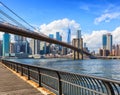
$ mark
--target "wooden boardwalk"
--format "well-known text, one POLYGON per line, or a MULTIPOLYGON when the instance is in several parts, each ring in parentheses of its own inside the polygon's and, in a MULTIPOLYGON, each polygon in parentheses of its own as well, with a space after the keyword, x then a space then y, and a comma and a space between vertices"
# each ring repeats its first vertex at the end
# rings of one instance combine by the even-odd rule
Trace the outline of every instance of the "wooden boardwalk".
POLYGON ((18 77, 9 70, 4 66, 0 63, 0 95, 44 95, 42 94, 36 89, 30 85, 20 78, 18 77))

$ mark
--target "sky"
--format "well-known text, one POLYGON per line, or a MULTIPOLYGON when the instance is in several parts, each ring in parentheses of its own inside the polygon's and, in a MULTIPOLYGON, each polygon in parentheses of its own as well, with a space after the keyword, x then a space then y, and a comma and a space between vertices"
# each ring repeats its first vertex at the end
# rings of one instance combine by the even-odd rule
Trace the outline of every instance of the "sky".
MULTIPOLYGON (((51 33, 55 34, 55 32, 59 31, 63 37, 63 41, 66 41, 68 29, 68 27, 70 27, 72 34, 72 38, 76 37, 76 34, 77 30, 81 29, 82 37, 83 37, 83 41, 87 43, 88 48, 91 50, 95 50, 95 51, 102 47, 102 35, 109 32, 113 35, 113 44, 120 44, 120 37, 119 39, 120 33, 120 0, 1 0, 1 2, 8 6, 11 9, 17 14, 28 22, 32 25, 36 27, 40 30, 40 32, 44 33, 47 35, 51 33)), ((0 9, 2 9, 10 15, 12 15, 10 13, 5 10, 4 9, 2 5, 0 5, 0 9)), ((14 18, 15 18, 13 15, 11 16, 14 18)))

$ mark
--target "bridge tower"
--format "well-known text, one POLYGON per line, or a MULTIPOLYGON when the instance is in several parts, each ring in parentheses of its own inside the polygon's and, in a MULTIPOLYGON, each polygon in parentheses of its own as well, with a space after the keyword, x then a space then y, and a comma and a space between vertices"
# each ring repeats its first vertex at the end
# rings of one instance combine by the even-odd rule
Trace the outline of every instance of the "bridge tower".
MULTIPOLYGON (((82 50, 83 50, 83 38, 81 36, 81 30, 78 30, 77 33, 77 38, 73 39, 72 43, 73 45, 74 46, 82 50)), ((74 56, 73 54, 74 59, 83 59, 83 52, 81 51, 82 52, 75 51, 73 52, 74 56)))
MULTIPOLYGON (((74 46, 79 48, 79 49, 83 50, 83 39, 81 38, 79 39, 75 38, 77 39, 73 39, 72 43, 74 46), (78 47, 78 46, 79 46, 80 47, 78 47)), ((77 59, 83 59, 83 52, 73 51, 73 54, 74 60, 77 59)))

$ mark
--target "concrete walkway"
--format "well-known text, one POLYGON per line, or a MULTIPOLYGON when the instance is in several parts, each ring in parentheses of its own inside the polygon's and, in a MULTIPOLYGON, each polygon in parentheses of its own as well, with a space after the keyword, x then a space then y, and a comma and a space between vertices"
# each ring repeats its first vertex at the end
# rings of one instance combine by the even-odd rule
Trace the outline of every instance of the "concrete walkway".
POLYGON ((0 63, 0 95, 44 95, 42 94, 36 89, 30 85, 20 78, 18 77, 9 70, 4 66, 3 67, 2 63, 0 63))

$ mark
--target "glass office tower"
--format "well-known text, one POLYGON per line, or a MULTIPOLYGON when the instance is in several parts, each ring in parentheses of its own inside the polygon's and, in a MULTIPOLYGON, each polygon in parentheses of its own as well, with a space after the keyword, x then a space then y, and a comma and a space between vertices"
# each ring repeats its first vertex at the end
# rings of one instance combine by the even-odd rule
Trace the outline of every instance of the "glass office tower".
POLYGON ((8 33, 4 33, 3 36, 3 56, 9 56, 10 44, 10 35, 8 33))
POLYGON ((109 33, 105 34, 104 34, 102 38, 103 49, 110 50, 108 51, 112 52, 112 35, 109 33))

